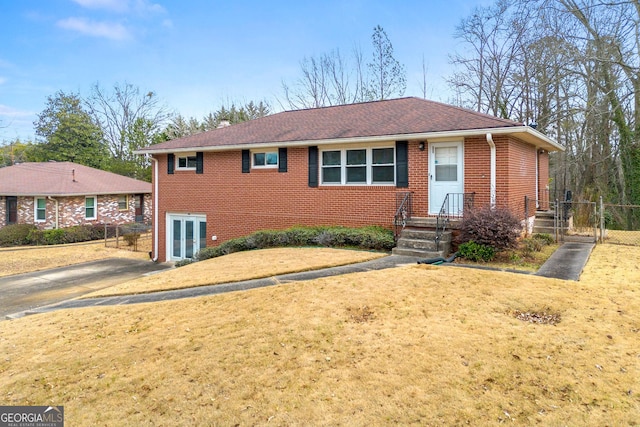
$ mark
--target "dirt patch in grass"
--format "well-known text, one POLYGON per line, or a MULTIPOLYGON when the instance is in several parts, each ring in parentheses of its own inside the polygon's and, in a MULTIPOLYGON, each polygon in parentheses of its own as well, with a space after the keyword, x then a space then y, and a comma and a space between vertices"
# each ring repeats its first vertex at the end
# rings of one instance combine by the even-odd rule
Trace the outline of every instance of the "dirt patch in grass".
POLYGON ((273 248, 246 252, 240 252, 187 265, 182 267, 141 278, 85 295, 83 298, 144 293, 241 281, 297 272, 313 270, 366 261, 385 256, 384 253, 326 248, 273 248))
POLYGON ((601 245, 595 248, 579 283, 511 273, 419 265, 340 276, 214 296, 150 304, 59 311, 0 323, 0 397, 5 405, 64 405, 68 425, 410 425, 493 425, 506 422, 522 425, 636 425, 640 408, 640 352, 638 348, 640 300, 640 249, 601 245), (553 325, 521 321, 509 313, 543 310, 561 315, 561 321, 553 325))
POLYGON ((134 252, 121 243, 122 248, 106 247, 104 240, 95 242, 64 245, 34 247, 0 248, 0 277, 29 272, 42 270, 109 258, 122 258, 149 259, 148 252, 152 243, 149 237, 139 240, 138 251, 134 252))

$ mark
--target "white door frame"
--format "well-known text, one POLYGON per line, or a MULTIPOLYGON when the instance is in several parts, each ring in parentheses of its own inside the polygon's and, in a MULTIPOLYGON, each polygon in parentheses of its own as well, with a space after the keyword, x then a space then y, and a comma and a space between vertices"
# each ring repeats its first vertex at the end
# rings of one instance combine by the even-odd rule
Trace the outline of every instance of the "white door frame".
POLYGON ((429 164, 428 168, 429 184, 429 208, 428 210, 430 215, 437 215, 441 208, 447 193, 464 193, 464 144, 462 140, 454 140, 456 141, 436 142, 429 142, 429 164), (435 164, 435 152, 436 148, 445 148, 447 147, 457 147, 457 181, 452 181, 440 184, 436 182, 435 164))
POLYGON ((166 257, 167 261, 176 261, 188 258, 192 258, 200 249, 200 223, 206 223, 206 215, 202 214, 166 213, 166 257), (179 255, 174 255, 174 221, 179 221, 180 227, 180 240, 179 255), (191 241, 188 243, 186 237, 186 222, 193 222, 191 241), (189 254, 186 252, 192 252, 189 254))

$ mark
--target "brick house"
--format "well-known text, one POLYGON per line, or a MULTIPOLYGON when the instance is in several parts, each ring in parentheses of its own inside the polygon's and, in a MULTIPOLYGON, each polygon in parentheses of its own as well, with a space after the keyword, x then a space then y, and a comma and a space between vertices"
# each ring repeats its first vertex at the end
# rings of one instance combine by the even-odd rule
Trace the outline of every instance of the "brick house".
POLYGON ((8 224, 21 223, 33 224, 42 229, 60 228, 86 224, 120 224, 151 221, 151 184, 149 183, 70 162, 33 162, 0 168, 0 229, 8 224))
POLYGON ((474 193, 474 205, 502 205, 529 219, 535 216, 534 203, 524 214, 525 196, 533 200, 544 200, 548 183, 549 151, 563 150, 559 144, 529 126, 464 109, 418 98, 400 99, 285 112, 147 147, 137 153, 152 155, 154 195, 154 259, 165 261, 192 257, 200 248, 263 229, 279 229, 297 225, 392 226, 399 195, 411 194, 413 217, 437 216, 448 196, 474 193))

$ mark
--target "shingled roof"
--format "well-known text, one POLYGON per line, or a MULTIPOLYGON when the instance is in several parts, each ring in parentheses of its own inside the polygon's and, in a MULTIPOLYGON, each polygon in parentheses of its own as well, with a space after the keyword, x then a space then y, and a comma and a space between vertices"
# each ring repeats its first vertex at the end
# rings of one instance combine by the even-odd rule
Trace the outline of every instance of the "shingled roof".
POLYGON ((0 196, 62 196, 151 193, 151 184, 146 182, 105 171, 70 162, 43 162, 41 163, 23 163, 8 167, 0 168, 0 196))
POLYGON ((466 131, 500 129, 505 132, 527 133, 531 143, 549 149, 561 149, 561 147, 538 132, 520 123, 445 104, 414 97, 310 109, 287 111, 242 123, 189 136, 150 146, 136 152, 140 154, 201 149, 208 150, 242 148, 238 146, 260 144, 297 145, 383 138, 396 139, 437 135, 466 131), (536 144, 536 138, 541 139, 541 144, 536 144))

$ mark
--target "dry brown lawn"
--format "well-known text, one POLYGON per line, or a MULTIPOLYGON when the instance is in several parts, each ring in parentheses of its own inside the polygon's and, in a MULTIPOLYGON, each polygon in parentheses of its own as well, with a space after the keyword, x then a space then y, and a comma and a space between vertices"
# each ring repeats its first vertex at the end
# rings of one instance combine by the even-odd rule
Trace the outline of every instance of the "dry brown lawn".
POLYGON ((68 425, 380 425, 397 424, 450 425, 637 425, 640 418, 640 317, 640 248, 598 245, 579 283, 525 275, 445 266, 415 265, 186 300, 139 305, 66 310, 0 323, 0 400, 5 404, 64 405, 68 425))
POLYGON ((113 247, 105 247, 105 241, 65 245, 34 247, 0 248, 0 277, 29 272, 42 270, 102 259, 120 257, 142 259, 149 259, 150 238, 142 238, 139 243, 137 252, 130 251, 123 243, 121 249, 113 247))
POLYGON ((144 293, 226 283, 269 277, 282 274, 314 270, 366 261, 385 256, 383 253, 351 250, 343 250, 328 248, 274 248, 245 252, 240 252, 191 264, 154 275, 140 278, 86 295, 82 298, 144 293))

